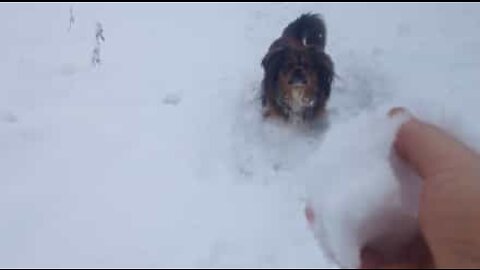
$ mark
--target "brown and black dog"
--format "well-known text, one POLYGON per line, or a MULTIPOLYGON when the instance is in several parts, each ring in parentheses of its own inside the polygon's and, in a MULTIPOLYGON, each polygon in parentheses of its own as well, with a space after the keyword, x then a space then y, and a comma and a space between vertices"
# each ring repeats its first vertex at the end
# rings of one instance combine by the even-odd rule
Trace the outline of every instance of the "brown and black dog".
POLYGON ((305 121, 312 121, 320 117, 325 111, 326 102, 329 98, 334 75, 334 66, 330 56, 325 53, 326 37, 327 32, 325 24, 319 15, 307 13, 302 15, 285 28, 281 37, 271 45, 268 52, 261 62, 264 69, 264 78, 262 84, 262 103, 264 110, 264 116, 278 116, 287 120, 296 118, 305 121))

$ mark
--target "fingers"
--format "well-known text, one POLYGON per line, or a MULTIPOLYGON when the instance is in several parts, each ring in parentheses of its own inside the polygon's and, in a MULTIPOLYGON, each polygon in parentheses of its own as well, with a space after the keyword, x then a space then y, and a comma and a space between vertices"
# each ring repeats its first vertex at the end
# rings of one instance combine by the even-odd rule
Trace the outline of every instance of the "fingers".
POLYGON ((314 211, 313 210, 310 206, 310 205, 307 204, 306 208, 305 209, 305 216, 307 220, 310 225, 313 225, 315 221, 314 211))
POLYGON ((433 261, 426 243, 421 235, 417 235, 407 244, 401 247, 397 254, 385 254, 381 253, 386 251, 381 248, 381 246, 374 248, 372 247, 376 245, 366 245, 361 251, 361 269, 424 269, 433 267, 433 261))
POLYGON ((361 251, 360 257, 361 261, 360 269, 380 269, 383 265, 384 267, 385 263, 382 255, 378 252, 368 246, 365 246, 361 251))
MULTIPOLYGON (((475 154, 461 143, 436 127, 430 125, 412 117, 412 118, 403 124, 398 132, 394 146, 399 156, 403 158, 409 164, 414 167, 421 177, 428 180, 433 178, 437 175, 447 171, 451 171, 453 167, 463 165, 467 159, 472 159, 475 154)), ((401 108, 395 108, 390 111, 390 115, 394 115, 407 112, 401 108)))

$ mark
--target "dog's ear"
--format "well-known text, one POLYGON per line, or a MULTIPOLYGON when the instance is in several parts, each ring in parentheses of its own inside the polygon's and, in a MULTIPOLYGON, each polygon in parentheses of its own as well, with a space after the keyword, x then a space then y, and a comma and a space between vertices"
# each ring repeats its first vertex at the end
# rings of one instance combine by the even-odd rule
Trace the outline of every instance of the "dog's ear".
POLYGON ((285 59, 287 48, 278 42, 274 42, 270 48, 268 52, 262 60, 262 66, 264 70, 264 78, 262 82, 262 103, 265 108, 269 104, 273 104, 275 98, 277 86, 277 80, 279 72, 282 66, 285 59))
POLYGON ((269 51, 262 60, 262 67, 263 67, 265 71, 271 70, 272 68, 276 69, 280 67, 280 65, 283 60, 286 49, 286 46, 279 44, 275 46, 274 47, 275 43, 270 49, 269 51))
POLYGON ((269 51, 265 57, 263 57, 262 63, 262 67, 266 70, 268 70, 273 67, 278 67, 281 62, 280 58, 284 58, 282 56, 285 49, 283 48, 276 48, 275 50, 271 51, 269 51))
POLYGON ((334 64, 329 55, 323 51, 323 48, 319 47, 313 47, 310 51, 312 55, 312 59, 314 59, 314 64, 316 71, 318 75, 318 87, 324 91, 327 98, 330 96, 331 85, 332 85, 335 75, 335 69, 334 64))

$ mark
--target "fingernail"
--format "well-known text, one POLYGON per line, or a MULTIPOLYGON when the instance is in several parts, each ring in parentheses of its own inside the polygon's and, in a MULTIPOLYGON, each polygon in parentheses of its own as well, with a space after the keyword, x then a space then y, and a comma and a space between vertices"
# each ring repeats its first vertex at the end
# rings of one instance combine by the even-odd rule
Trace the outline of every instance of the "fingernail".
POLYGON ((315 220, 314 212, 310 206, 308 204, 305 209, 305 214, 306 218, 310 225, 313 225, 315 220))
POLYGON ((394 117, 400 115, 411 115, 411 113, 406 109, 402 107, 393 107, 388 113, 388 114, 390 117, 394 117))

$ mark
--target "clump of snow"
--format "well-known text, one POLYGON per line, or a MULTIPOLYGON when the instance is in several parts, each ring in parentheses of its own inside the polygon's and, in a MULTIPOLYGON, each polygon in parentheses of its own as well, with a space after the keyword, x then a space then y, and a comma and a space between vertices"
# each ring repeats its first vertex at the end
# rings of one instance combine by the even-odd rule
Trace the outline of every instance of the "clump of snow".
POLYGON ((369 112, 357 117, 346 122, 333 125, 327 134, 324 141, 317 149, 317 153, 309 162, 309 166, 304 172, 304 177, 308 180, 307 189, 309 196, 309 202, 315 215, 314 231, 320 242, 330 256, 343 267, 353 268, 360 265, 360 250, 367 243, 374 241, 381 241, 380 246, 392 249, 389 253, 394 253, 394 248, 400 245, 399 241, 408 241, 410 236, 416 231, 416 208, 405 204, 413 202, 403 196, 411 196, 414 202, 417 198, 419 182, 406 182, 398 178, 392 163, 392 145, 397 129, 406 117, 388 118, 385 112, 369 112), (407 189, 412 192, 403 195, 402 191, 407 189), (415 185, 412 187, 405 187, 406 183, 415 185))
MULTIPOLYGON (((321 246, 329 257, 342 267, 355 268, 360 266, 360 256, 362 248, 367 247, 382 251, 386 258, 393 257, 419 233, 418 216, 420 193, 422 185, 421 180, 415 172, 397 156, 392 146, 399 127, 411 117, 407 114, 391 117, 387 116, 387 106, 377 110, 365 112, 347 121, 332 125, 323 142, 309 160, 309 164, 301 174, 307 181, 308 204, 314 215, 314 222, 311 227, 321 246)), ((404 104, 414 116, 428 123, 434 124, 461 141, 479 151, 480 131, 467 123, 466 118, 460 116, 466 111, 474 111, 474 108, 462 108, 461 112, 449 106, 443 106, 430 100, 417 101, 403 100, 404 104)))

